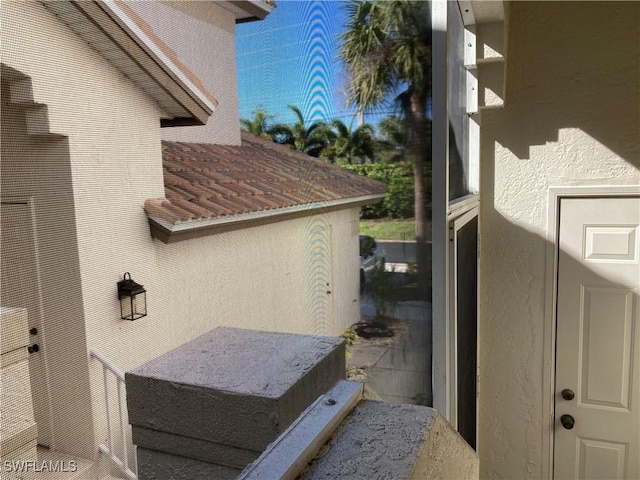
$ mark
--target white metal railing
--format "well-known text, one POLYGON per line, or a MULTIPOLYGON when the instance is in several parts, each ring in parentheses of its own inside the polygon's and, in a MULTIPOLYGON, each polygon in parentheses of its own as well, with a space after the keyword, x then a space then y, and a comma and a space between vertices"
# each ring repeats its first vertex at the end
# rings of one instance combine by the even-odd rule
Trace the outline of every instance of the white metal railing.
POLYGON ((130 465, 129 458, 129 451, 134 449, 128 437, 129 426, 124 407, 123 395, 125 387, 125 377, 122 371, 98 351, 91 349, 90 352, 91 357, 96 358, 102 365, 104 396, 107 427, 107 443, 99 444, 100 451, 113 461, 129 480, 137 480, 137 475, 134 470, 136 465, 130 465), (109 382, 109 373, 115 379, 117 400, 118 422, 119 431, 120 435, 118 449, 115 448, 114 433, 114 426, 112 423, 109 382))

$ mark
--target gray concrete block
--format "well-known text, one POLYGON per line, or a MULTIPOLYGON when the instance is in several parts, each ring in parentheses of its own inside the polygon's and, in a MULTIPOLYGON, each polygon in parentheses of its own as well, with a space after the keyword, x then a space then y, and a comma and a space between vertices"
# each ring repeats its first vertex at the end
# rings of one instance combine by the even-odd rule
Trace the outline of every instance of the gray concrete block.
POLYGON ((143 480, 181 480, 212 479, 221 480, 234 479, 240 474, 241 470, 211 463, 162 452, 151 450, 144 448, 137 448, 138 479, 143 480))
POLYGON ((132 441, 135 445, 151 450, 170 453, 177 455, 228 466, 234 468, 242 469, 257 458, 261 452, 244 449, 203 440, 145 428, 132 425, 132 441))
POLYGON ((219 327, 127 373, 126 377, 128 414, 130 423, 135 426, 260 452, 283 431, 311 403, 345 375, 345 353, 343 339, 336 338, 265 332, 224 327, 219 327))

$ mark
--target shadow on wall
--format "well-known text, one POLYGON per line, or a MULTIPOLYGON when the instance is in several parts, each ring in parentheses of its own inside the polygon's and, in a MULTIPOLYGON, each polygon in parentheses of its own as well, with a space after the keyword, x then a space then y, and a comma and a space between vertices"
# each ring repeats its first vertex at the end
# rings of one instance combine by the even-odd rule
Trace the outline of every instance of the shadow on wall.
MULTIPOLYGON (((555 286, 547 284, 546 257, 550 245, 543 236, 547 226, 547 206, 549 186, 626 184, 637 185, 640 178, 640 108, 640 64, 638 47, 640 39, 640 4, 636 2, 610 4, 561 2, 511 2, 508 11, 509 29, 505 110, 482 113, 482 194, 481 203, 482 235, 479 349, 480 353, 479 444, 482 478, 546 478, 550 473, 544 459, 553 437, 570 432, 551 423, 555 398, 564 409, 553 383, 556 325, 548 320, 556 305, 549 305, 550 292, 555 286)), ((606 285, 621 292, 630 290, 614 278, 604 278, 564 251, 557 255, 561 265, 592 286, 606 285)), ((637 293, 627 293, 626 301, 639 302, 637 293)), ((605 338, 615 335, 611 327, 607 326, 605 338)), ((557 348, 563 352, 568 346, 561 340, 557 348)))
POLYGON ((640 2, 510 2, 508 12, 508 40, 505 103, 508 107, 500 115, 497 141, 522 160, 530 159, 530 147, 557 141, 560 129, 568 128, 579 129, 636 167, 640 167, 640 143, 637 136, 640 131, 640 89, 637 82, 640 77, 640 2))
MULTIPOLYGON (((560 449, 559 434, 565 442, 570 432, 552 423, 554 401, 557 402, 556 423, 562 414, 573 414, 577 422, 583 423, 582 412, 574 413, 575 402, 566 402, 560 399, 560 391, 565 388, 573 389, 582 403, 622 407, 635 395, 625 383, 634 370, 631 366, 640 342, 637 325, 640 298, 630 285, 616 278, 598 274, 580 259, 566 251, 556 252, 561 272, 571 272, 559 278, 559 301, 564 307, 558 310, 558 319, 550 321, 547 313, 556 311, 556 305, 547 304, 548 290, 557 287, 545 283, 545 253, 550 244, 540 236, 516 225, 493 211, 490 232, 484 230, 482 263, 480 341, 479 453, 481 460, 481 478, 525 478, 533 464, 541 479, 548 475, 544 462, 544 453, 554 435, 560 449), (566 368, 567 360, 578 363, 581 358, 584 363, 581 378, 577 372, 567 381, 566 368), (605 378, 598 375, 597 365, 606 365, 611 368, 627 366, 626 374, 613 369, 605 378), (560 363, 557 368, 565 373, 563 379, 555 378, 556 358, 560 363), (580 318, 579 313, 590 309, 596 313, 580 318), (555 344, 554 339, 561 324, 564 334, 559 333, 555 344), (586 356, 590 348, 596 356, 590 359, 586 356), (628 337, 635 324, 635 339, 628 337), (615 316, 614 312, 626 312, 628 316, 615 316), (568 305, 567 297, 575 301, 568 305)), ((597 439, 606 421, 600 419, 600 426, 589 433, 597 439)), ((622 420, 623 425, 636 425, 637 419, 622 420)), ((574 452, 577 439, 575 435, 569 439, 574 452)), ((581 436, 589 436, 588 430, 582 429, 581 436)), ((560 461, 568 455, 556 453, 560 461)), ((636 428, 636 445, 639 440, 636 428)))
MULTIPOLYGON (((555 311, 555 305, 548 305, 549 293, 555 286, 547 284, 546 262, 549 243, 543 236, 547 225, 547 204, 549 186, 625 184, 637 185, 640 175, 640 146, 637 135, 640 130, 640 64, 638 50, 640 35, 640 3, 611 4, 558 2, 512 2, 509 9, 509 44, 507 64, 507 92, 504 110, 482 113, 482 189, 481 208, 482 228, 481 259, 479 445, 482 478, 545 478, 550 473, 544 459, 553 435, 567 432, 552 424, 553 401, 559 399, 553 386, 555 324, 548 323, 548 314, 555 311), (511 152, 500 151, 501 145, 511 152)), ((601 276, 568 253, 559 252, 559 263, 579 277, 588 278, 589 287, 603 285, 621 291, 630 289, 615 279, 601 276)), ((628 293, 630 300, 638 306, 638 293, 628 293)), ((568 348, 560 342, 558 349, 568 348)))

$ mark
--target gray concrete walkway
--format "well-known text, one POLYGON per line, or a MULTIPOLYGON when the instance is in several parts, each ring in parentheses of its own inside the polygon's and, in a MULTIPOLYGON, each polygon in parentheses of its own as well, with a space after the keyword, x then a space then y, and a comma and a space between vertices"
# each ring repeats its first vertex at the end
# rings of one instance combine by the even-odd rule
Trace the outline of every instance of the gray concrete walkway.
MULTIPOLYGON (((394 319, 387 324, 395 331, 394 337, 365 339, 361 338, 350 348, 347 360, 348 376, 356 380, 364 381, 367 386, 386 401, 396 403, 412 403, 431 404, 431 306, 429 302, 409 301, 403 302, 394 309, 391 315, 394 319)), ((361 302, 361 309, 363 320, 375 316, 375 307, 364 297, 361 302)))

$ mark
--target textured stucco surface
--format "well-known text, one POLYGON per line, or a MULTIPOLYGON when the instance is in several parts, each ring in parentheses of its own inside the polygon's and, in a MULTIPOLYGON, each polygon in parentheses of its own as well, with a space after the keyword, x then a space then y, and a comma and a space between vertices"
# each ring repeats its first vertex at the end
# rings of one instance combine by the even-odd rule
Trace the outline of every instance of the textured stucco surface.
POLYGON ((408 479, 421 448, 428 430, 437 414, 436 410, 412 405, 392 404, 363 400, 339 427, 329 442, 319 454, 303 477, 307 480, 326 478, 342 478, 359 479, 382 478, 408 479))
POLYGON ((129 420, 132 425, 260 452, 319 396, 344 376, 345 355, 343 339, 264 332, 220 327, 131 371, 126 374, 129 420))
POLYGON ((206 479, 227 480, 235 479, 242 470, 205 462, 167 453, 144 448, 137 448, 138 472, 138 478, 141 480, 183 480, 206 479))
POLYGON ((375 479, 418 479, 441 480, 445 479, 468 480, 478 479, 478 460, 476 454, 442 417, 432 408, 402 404, 390 404, 372 401, 362 401, 337 429, 332 438, 322 449, 301 478, 308 480, 326 478, 375 479))
MULTIPOLYGON (((65 137, 46 139, 27 135, 25 105, 8 105, 9 79, 2 78, 2 198, 33 199, 40 272, 41 301, 49 372, 56 447, 90 459, 97 454, 97 442, 106 437, 100 362, 89 357, 88 350, 95 348, 125 372, 220 325, 322 335, 336 335, 359 318, 358 267, 358 208, 317 215, 312 214, 293 220, 166 245, 152 239, 143 206, 145 199, 164 196, 159 120, 164 114, 155 103, 37 1, 2 2, 2 63, 26 76, 33 89, 33 101, 45 107, 50 130, 65 137), (148 316, 134 322, 121 321, 115 286, 125 272, 147 289, 148 316)), ((232 26, 220 26, 219 35, 231 35, 232 26)), ((226 40, 211 49, 225 49, 226 40)))
POLYGON ((545 285, 545 267, 548 189, 555 186, 636 185, 640 182, 640 85, 640 4, 596 2, 512 2, 508 10, 507 91, 504 111, 483 113, 481 147, 481 283, 479 448, 482 478, 546 478, 548 473, 543 467, 543 440, 551 435, 551 419, 543 417, 543 371, 552 359, 543 357, 545 326, 545 296, 550 285, 545 285))
POLYGON ((152 2, 136 1, 129 4, 152 27, 154 31, 198 77, 204 86, 218 100, 218 106, 205 126, 198 126, 163 128, 162 133, 163 139, 167 140, 235 145, 240 145, 240 134, 235 57, 235 19, 232 13, 213 2, 152 2))
POLYGON ((211 463, 215 463, 241 469, 257 458, 260 452, 209 441, 209 440, 174 434, 132 425, 132 444, 155 451, 166 452, 180 456, 211 463))
POLYGON ((443 417, 438 414, 431 425, 423 447, 417 460, 410 478, 418 480, 477 480, 479 476, 479 463, 477 454, 443 417))
POLYGON ((145 219, 141 206, 145 198, 163 194, 158 122, 162 114, 154 102, 64 25, 39 2, 2 2, 2 63, 30 78, 24 81, 32 87, 33 102, 45 106, 50 131, 67 138, 41 138, 29 135, 26 123, 29 107, 8 103, 11 79, 3 77, 2 114, 2 198, 31 199, 33 205, 40 284, 39 303, 44 321, 42 350, 47 360, 54 436, 52 447, 87 458, 96 456, 94 437, 87 349, 94 321, 103 324, 107 318, 119 318, 114 282, 132 266, 140 272, 133 259, 142 256, 139 247, 130 248, 132 243, 151 243, 141 223, 145 219))

